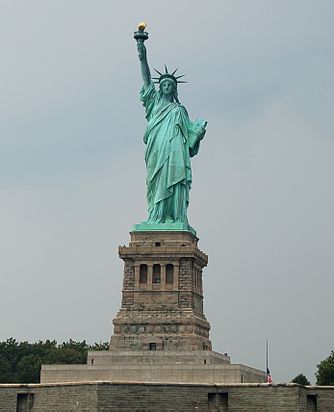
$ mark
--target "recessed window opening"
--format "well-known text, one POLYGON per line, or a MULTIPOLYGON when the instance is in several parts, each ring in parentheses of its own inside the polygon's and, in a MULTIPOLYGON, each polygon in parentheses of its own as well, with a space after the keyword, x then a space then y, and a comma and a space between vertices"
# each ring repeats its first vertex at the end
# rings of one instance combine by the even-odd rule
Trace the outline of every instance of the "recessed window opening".
POLYGON ((174 270, 174 266, 171 264, 167 264, 166 267, 166 283, 169 284, 173 284, 174 270))
POLYGON ((312 411, 316 412, 318 408, 317 407, 317 395, 315 394, 307 394, 307 411, 312 411))
POLYGON ((228 411, 228 393, 208 393, 208 411, 219 411, 221 412, 228 411))
POLYGON ((155 351, 156 349, 156 343, 149 343, 149 350, 151 351, 155 351))
POLYGON ((158 264, 154 264, 153 267, 153 271, 152 282, 156 284, 161 283, 161 266, 158 264))
POLYGON ((32 410, 34 402, 34 394, 30 393, 18 393, 17 396, 16 412, 27 412, 31 410, 32 410))
POLYGON ((140 264, 140 276, 139 283, 144 284, 148 283, 147 282, 147 266, 146 264, 142 264, 141 266, 140 264))
POLYGON ((161 246, 161 242, 155 242, 155 246, 157 247, 161 246))

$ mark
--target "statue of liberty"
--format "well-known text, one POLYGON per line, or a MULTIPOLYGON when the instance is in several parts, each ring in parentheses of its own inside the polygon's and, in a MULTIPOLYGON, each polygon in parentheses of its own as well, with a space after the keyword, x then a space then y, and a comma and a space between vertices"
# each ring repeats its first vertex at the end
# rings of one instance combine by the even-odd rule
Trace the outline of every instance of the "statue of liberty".
POLYGON ((148 217, 146 222, 140 225, 135 225, 135 230, 139 230, 145 226, 145 230, 160 230, 193 230, 188 224, 187 211, 192 180, 191 164, 190 158, 198 154, 200 143, 205 134, 206 121, 198 119, 194 122, 190 121, 188 114, 184 106, 178 101, 178 84, 184 82, 179 80, 182 76, 175 76, 176 70, 169 74, 166 64, 164 74, 156 70, 159 77, 151 78, 144 41, 148 38, 148 34, 144 31, 146 25, 140 24, 134 36, 137 41, 138 56, 140 61, 143 84, 140 94, 140 98, 145 108, 147 122, 148 122, 144 136, 146 147, 145 159, 147 175, 146 179, 147 191, 148 217), (153 81, 160 85, 157 91, 153 81))

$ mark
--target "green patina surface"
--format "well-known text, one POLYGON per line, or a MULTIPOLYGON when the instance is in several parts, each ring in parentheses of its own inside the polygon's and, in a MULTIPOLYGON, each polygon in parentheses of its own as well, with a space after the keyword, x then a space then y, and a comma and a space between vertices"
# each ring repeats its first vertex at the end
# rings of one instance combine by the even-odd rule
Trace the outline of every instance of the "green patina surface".
POLYGON ((190 232, 195 236, 196 236, 196 232, 194 228, 192 228, 189 224, 185 223, 175 222, 177 223, 156 223, 142 222, 142 223, 134 225, 132 230, 135 231, 139 232, 144 231, 186 231, 190 232))
POLYGON ((146 50, 144 43, 145 38, 136 32, 135 37, 137 41, 137 45, 143 81, 143 86, 140 93, 140 98, 145 108, 147 123, 144 139, 146 146, 145 160, 147 175, 146 179, 147 193, 148 215, 147 221, 134 226, 133 231, 160 230, 172 230, 189 231, 195 234, 195 230, 188 225, 187 211, 189 203, 189 193, 192 181, 191 163, 190 159, 198 153, 200 144, 205 134, 206 121, 198 119, 192 123, 185 108, 178 100, 177 84, 182 82, 177 79, 183 76, 174 76, 175 72, 169 74, 166 66, 164 74, 158 72, 159 91, 156 89, 152 81, 147 59, 146 50))

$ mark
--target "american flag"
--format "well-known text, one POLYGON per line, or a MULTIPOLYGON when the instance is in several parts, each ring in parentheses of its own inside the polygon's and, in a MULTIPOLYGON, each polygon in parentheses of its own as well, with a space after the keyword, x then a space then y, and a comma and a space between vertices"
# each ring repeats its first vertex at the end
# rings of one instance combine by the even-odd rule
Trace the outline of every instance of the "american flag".
POLYGON ((267 366, 266 375, 266 383, 272 384, 270 383, 274 382, 272 380, 272 377, 269 369, 267 366))

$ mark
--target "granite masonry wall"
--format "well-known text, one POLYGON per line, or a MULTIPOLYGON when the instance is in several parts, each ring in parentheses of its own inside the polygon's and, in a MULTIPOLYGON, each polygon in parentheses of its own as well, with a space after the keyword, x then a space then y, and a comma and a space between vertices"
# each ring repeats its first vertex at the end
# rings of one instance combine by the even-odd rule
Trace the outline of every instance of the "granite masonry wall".
POLYGON ((334 387, 306 387, 295 384, 237 384, 225 385, 181 384, 162 384, 150 383, 144 384, 100 382, 92 382, 88 383, 74 383, 15 385, 0 385, 0 412, 31 411, 55 412, 80 411, 94 412, 113 411, 135 411, 140 412, 185 411, 227 411, 250 412, 254 411, 287 412, 309 412, 313 411, 334 412, 334 387))

